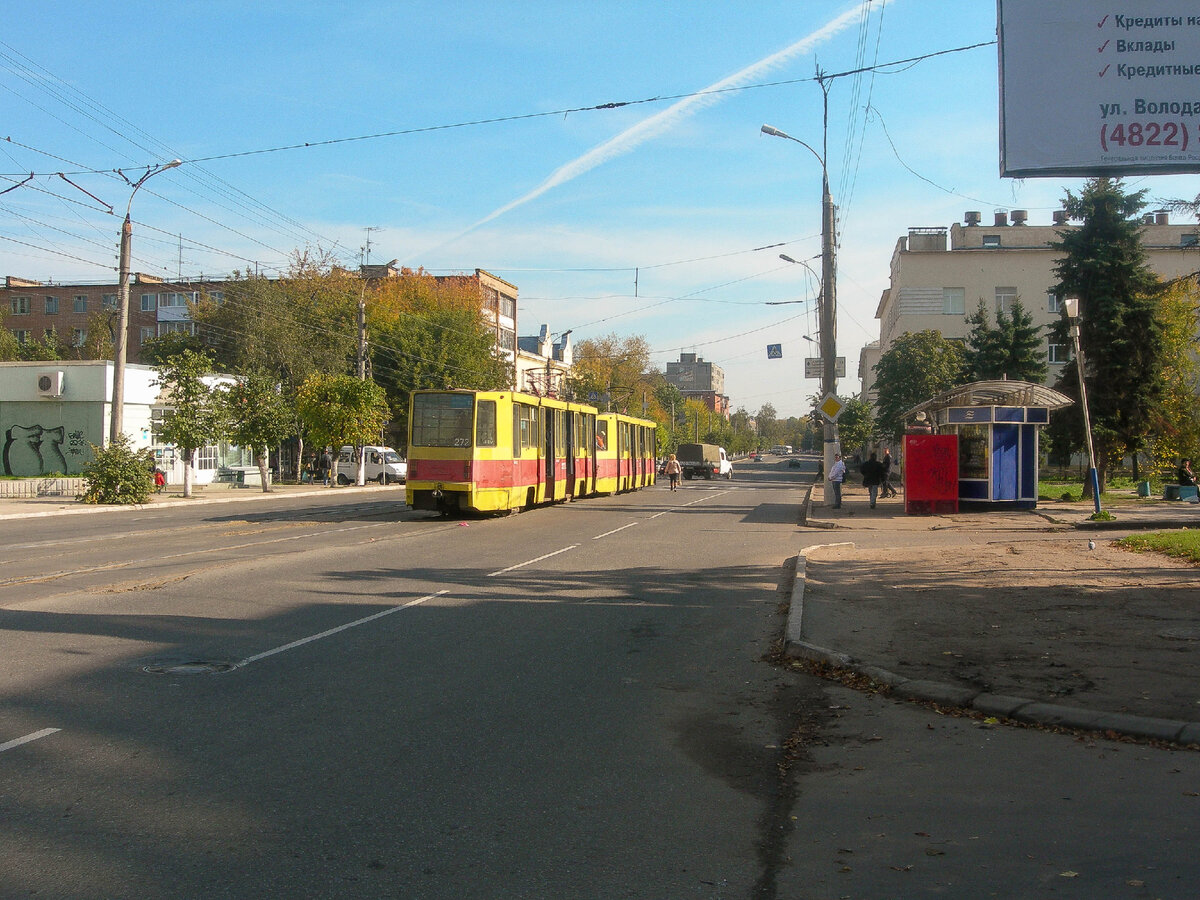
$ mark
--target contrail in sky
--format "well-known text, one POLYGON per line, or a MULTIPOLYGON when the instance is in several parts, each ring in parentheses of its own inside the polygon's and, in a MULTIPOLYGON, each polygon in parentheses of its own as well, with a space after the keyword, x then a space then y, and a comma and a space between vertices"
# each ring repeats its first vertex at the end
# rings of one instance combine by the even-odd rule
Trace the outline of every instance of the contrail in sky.
POLYGON ((451 243, 483 225, 618 156, 627 153, 670 128, 685 116, 717 103, 723 96, 716 92, 747 83, 799 56, 805 55, 860 19, 862 14, 862 4, 836 17, 815 31, 789 46, 705 88, 704 92, 682 99, 664 110, 645 119, 560 167, 533 190, 497 209, 473 224, 447 243, 451 243))

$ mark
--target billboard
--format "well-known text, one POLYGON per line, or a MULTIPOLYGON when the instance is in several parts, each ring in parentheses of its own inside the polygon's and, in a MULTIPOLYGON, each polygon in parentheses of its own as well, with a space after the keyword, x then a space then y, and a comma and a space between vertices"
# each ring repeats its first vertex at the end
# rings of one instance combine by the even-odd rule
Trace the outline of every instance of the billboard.
POLYGON ((1173 0, 1115 5, 1107 0, 1073 0, 1064 3, 1045 0, 997 0, 1000 80, 1000 173, 1002 177, 1077 176, 1200 172, 1200 8, 1194 0, 1173 0))

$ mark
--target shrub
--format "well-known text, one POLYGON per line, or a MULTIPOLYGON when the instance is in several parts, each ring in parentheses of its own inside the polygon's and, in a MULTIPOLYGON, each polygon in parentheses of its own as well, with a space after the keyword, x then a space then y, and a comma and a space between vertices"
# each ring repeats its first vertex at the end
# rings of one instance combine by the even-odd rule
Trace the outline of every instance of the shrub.
POLYGON ((85 484, 85 490, 81 498, 83 502, 97 504, 138 504, 146 502, 153 489, 153 462, 148 452, 138 453, 131 448, 128 438, 123 435, 104 449, 92 445, 94 458, 82 467, 85 484))

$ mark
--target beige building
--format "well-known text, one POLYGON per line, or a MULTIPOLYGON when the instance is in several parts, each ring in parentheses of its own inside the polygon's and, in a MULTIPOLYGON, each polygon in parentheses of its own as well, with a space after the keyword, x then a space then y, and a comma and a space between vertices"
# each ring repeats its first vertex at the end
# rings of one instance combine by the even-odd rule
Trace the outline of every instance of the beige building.
POLYGON ((523 336, 518 338, 515 366, 515 378, 514 385, 516 390, 547 397, 564 397, 573 362, 573 348, 570 342, 571 330, 561 333, 558 342, 554 340, 547 325, 543 324, 537 336, 523 336))
MULTIPOLYGON (((1052 272, 1061 254, 1049 246, 1060 239, 1060 232, 1081 226, 1068 224, 1065 211, 1056 211, 1050 223, 1030 225, 1024 210, 996 211, 992 224, 983 224, 979 212, 967 212, 963 224, 930 228, 910 228, 906 237, 899 238, 891 258, 890 284, 881 297, 875 316, 880 322, 880 341, 863 349, 859 365, 863 398, 876 397, 874 365, 900 335, 933 329, 948 338, 965 340, 971 330, 965 319, 976 311, 981 298, 993 316, 996 310, 1008 312, 1017 297, 1037 327, 1047 326, 1058 320, 1060 299, 1050 290, 1057 280, 1052 272)), ((1166 213, 1160 212, 1144 217, 1143 242, 1150 267, 1165 280, 1200 271, 1200 229, 1194 224, 1170 224, 1166 213)), ((1049 368, 1047 383, 1052 385, 1070 356, 1066 345, 1051 344, 1047 336, 1045 346, 1049 368)))
POLYGON ((676 386, 685 399, 695 399, 703 403, 712 411, 728 418, 730 411, 730 401, 725 392, 723 368, 705 360, 694 353, 681 353, 678 361, 666 362, 665 380, 676 386))

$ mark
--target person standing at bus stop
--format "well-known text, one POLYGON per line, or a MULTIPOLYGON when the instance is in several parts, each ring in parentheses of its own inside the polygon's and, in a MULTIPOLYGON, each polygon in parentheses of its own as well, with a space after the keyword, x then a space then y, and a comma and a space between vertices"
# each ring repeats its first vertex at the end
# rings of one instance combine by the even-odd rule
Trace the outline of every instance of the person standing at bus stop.
POLYGON ((846 473, 846 466, 840 453, 835 453, 833 463, 828 474, 828 480, 832 488, 834 500, 832 508, 837 509, 841 508, 842 502, 842 486, 846 473))
POLYGON ((860 468, 863 479, 863 484, 868 490, 870 507, 875 509, 880 486, 884 483, 885 471, 883 464, 878 461, 876 452, 871 452, 867 461, 863 462, 860 468))
POLYGON ((883 457, 881 461, 884 471, 883 480, 881 486, 881 497, 885 499, 889 497, 894 497, 898 493, 891 483, 891 479, 893 464, 893 460, 889 449, 885 449, 883 457))

